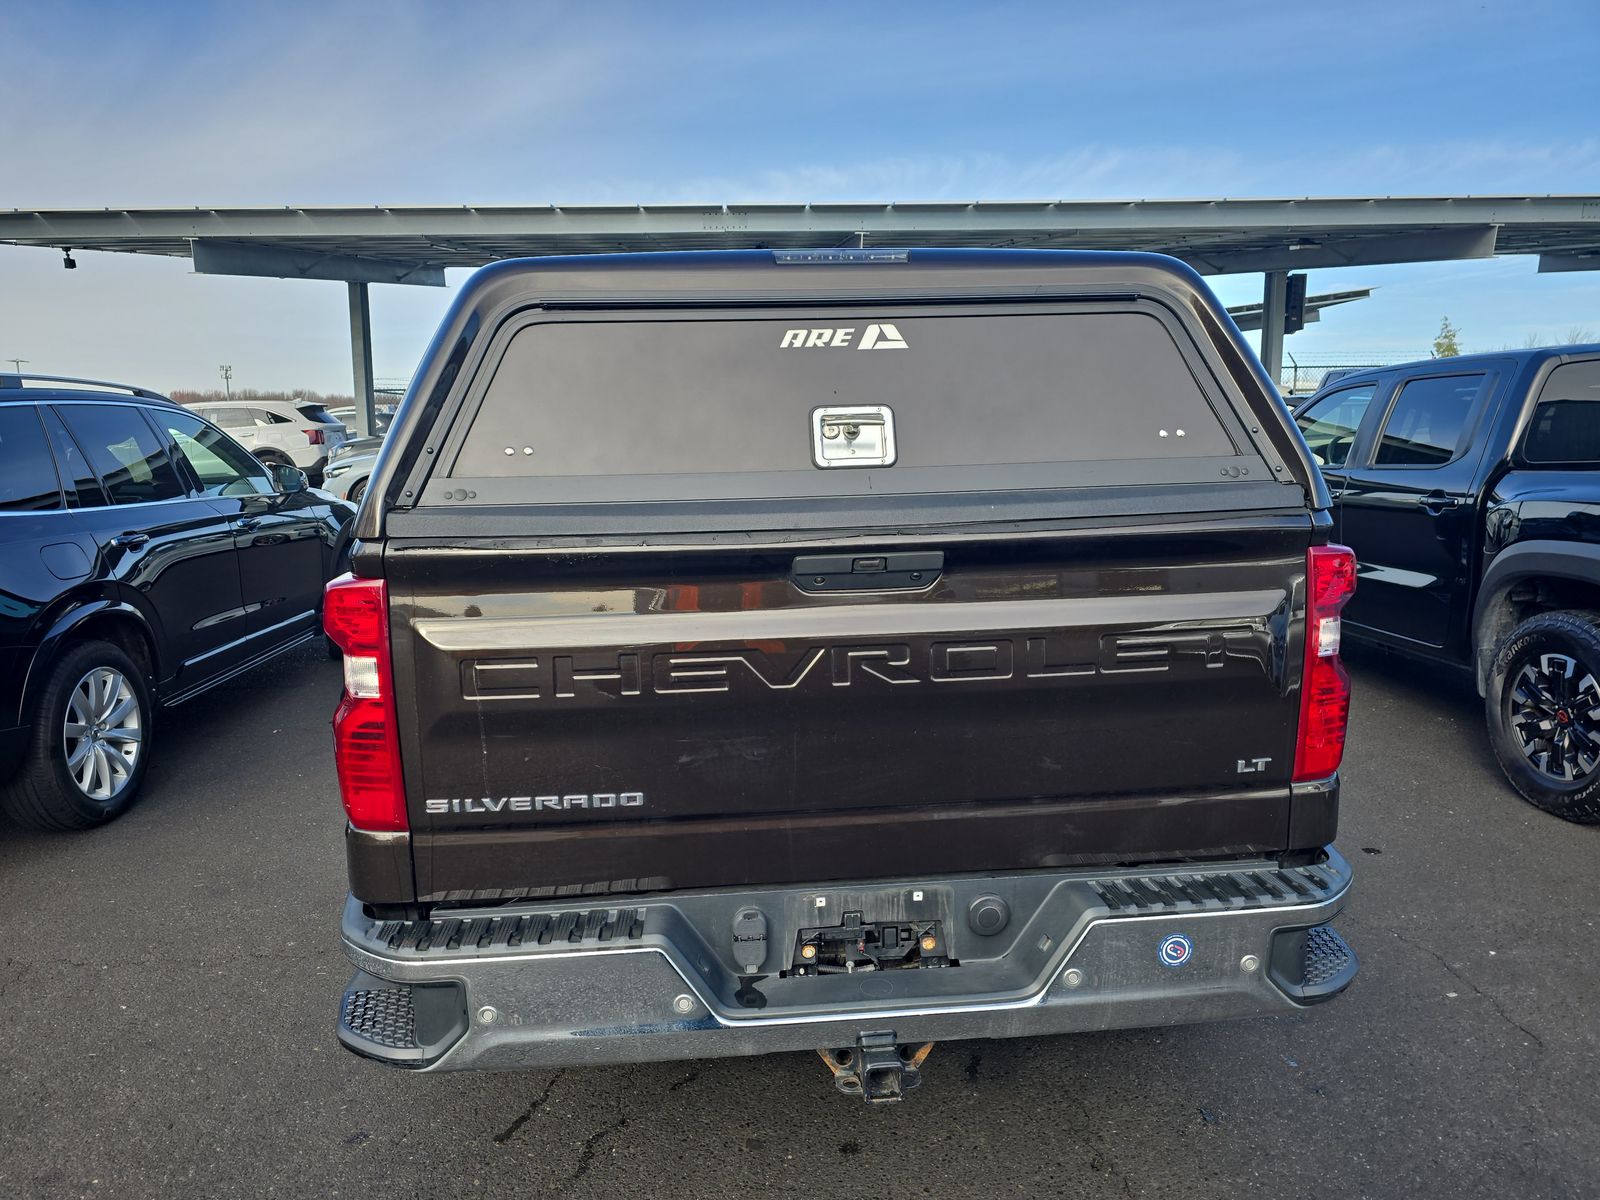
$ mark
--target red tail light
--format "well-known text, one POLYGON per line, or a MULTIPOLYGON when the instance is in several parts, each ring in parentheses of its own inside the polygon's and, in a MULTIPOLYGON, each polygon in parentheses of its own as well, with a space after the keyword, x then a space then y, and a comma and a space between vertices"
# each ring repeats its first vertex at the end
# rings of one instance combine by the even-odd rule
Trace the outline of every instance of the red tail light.
POLYGON ((1297 781, 1323 779, 1333 774, 1340 765, 1346 738, 1351 684, 1339 658, 1341 610, 1356 590, 1356 562, 1352 551, 1345 546, 1329 545, 1310 548, 1307 560, 1307 609, 1306 648, 1301 689, 1299 735, 1293 779, 1297 781))
POLYGON ((323 429, 317 428, 304 430, 308 437, 309 443, 313 445, 323 445, 325 438, 323 429))
POLYGON ((362 830, 394 832, 409 829, 400 766, 387 628, 388 610, 385 581, 342 576, 325 587, 324 630, 344 653, 345 688, 333 719, 336 766, 343 803, 351 824, 362 830))

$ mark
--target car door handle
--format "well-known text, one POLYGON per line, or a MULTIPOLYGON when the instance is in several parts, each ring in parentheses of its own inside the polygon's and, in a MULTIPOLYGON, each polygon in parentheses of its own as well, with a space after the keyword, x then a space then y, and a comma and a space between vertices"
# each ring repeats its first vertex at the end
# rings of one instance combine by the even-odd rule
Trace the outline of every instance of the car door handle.
POLYGON ((1433 515, 1439 515, 1446 511, 1454 509, 1461 503, 1458 498, 1437 490, 1419 497, 1418 505, 1433 515))
POLYGON ((127 533, 110 538, 110 545, 115 548, 136 549, 146 545, 150 539, 149 535, 144 533, 127 533))

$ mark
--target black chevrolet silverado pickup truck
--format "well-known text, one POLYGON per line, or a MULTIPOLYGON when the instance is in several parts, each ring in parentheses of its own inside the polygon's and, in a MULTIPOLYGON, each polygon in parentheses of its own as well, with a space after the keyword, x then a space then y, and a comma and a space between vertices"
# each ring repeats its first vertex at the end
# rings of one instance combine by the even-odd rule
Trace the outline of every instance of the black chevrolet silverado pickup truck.
POLYGON ((404 1068, 494 1069, 820 1050, 841 1091, 885 1102, 913 1086, 930 1043, 1291 1013, 1347 987, 1357 961, 1331 925, 1352 878, 1333 841, 1350 687, 1338 658, 1340 610, 1355 585, 1351 553, 1330 543, 1329 495, 1292 419, 1222 308, 1192 270, 1161 256, 1050 252, 870 250, 601 256, 501 263, 478 272, 445 319, 396 418, 357 520, 352 574, 328 587, 325 628, 344 653, 345 690, 333 722, 351 883, 341 933, 356 972, 343 997, 338 1036, 351 1051, 404 1068))
POLYGON ((1426 360, 1343 377, 1300 407, 1296 417, 1333 493, 1334 536, 1354 548, 1361 584, 1345 615, 1352 636, 1471 671, 1483 696, 1490 741, 1509 782, 1531 803, 1575 822, 1600 823, 1600 465, 1600 344, 1426 360))

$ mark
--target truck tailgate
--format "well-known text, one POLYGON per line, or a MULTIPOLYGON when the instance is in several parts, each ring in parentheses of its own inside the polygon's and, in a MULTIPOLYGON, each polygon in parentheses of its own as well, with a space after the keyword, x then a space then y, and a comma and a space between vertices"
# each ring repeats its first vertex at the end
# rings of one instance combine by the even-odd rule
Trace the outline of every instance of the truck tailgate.
POLYGON ((856 536, 762 549, 621 547, 558 551, 512 537, 474 545, 391 545, 385 553, 397 687, 417 699, 400 730, 419 900, 616 892, 1211 858, 1280 851, 1287 843, 1298 706, 1307 515, 1223 517, 1022 536, 948 532, 870 543, 856 536))

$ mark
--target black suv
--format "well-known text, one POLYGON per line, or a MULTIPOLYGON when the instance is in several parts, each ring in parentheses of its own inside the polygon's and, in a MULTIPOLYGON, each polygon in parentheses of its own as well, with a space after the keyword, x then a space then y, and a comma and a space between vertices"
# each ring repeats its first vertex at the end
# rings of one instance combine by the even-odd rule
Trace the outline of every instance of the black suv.
POLYGON ((1336 536, 1358 555, 1360 583, 1344 617, 1349 634, 1399 651, 1471 670, 1485 700, 1489 739, 1509 780, 1531 803, 1575 822, 1600 823, 1600 372, 1600 345, 1580 345, 1429 360, 1352 374, 1324 388, 1297 411, 1297 420, 1332 493, 1336 536))
POLYGON ((213 426, 164 397, 122 384, 0 374, 0 808, 20 823, 42 829, 84 829, 118 816, 136 799, 150 756, 156 707, 177 704, 318 634, 322 587, 342 560, 352 506, 309 488, 296 467, 267 467, 213 426))

